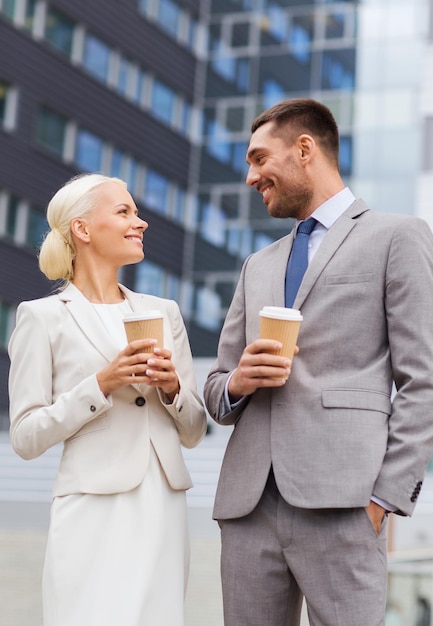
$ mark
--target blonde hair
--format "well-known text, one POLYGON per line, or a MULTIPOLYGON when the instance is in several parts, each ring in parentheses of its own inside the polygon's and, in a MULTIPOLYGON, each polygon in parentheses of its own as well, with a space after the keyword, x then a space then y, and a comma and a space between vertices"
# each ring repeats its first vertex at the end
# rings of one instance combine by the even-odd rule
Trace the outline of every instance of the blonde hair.
POLYGON ((95 207, 97 202, 97 189, 102 183, 115 182, 122 185, 126 188, 126 184, 122 179, 108 177, 100 174, 83 174, 73 178, 57 191, 50 201, 47 208, 47 219, 50 229, 42 244, 39 255, 39 267, 49 280, 72 281, 74 273, 74 260, 76 252, 70 228, 72 220, 87 217, 95 207))

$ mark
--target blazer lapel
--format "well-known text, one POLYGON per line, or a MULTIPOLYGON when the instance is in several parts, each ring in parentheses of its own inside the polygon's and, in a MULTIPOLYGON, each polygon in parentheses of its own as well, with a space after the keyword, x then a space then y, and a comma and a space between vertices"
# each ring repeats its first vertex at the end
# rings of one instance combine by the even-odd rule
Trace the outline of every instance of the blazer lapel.
POLYGON ((270 282, 272 293, 271 302, 276 306, 285 307, 285 285, 287 266, 294 239, 294 228, 290 233, 279 241, 279 249, 274 258, 275 262, 270 269, 270 274, 273 278, 270 282))
MULTIPOLYGON (((89 342, 96 348, 109 363, 116 357, 119 352, 119 348, 111 341, 111 337, 101 323, 101 321, 91 304, 71 282, 58 296, 66 305, 69 312, 74 319, 77 325, 86 337, 89 342)), ((149 302, 144 294, 138 294, 133 292, 122 285, 118 286, 127 299, 132 311, 137 312, 149 309, 149 302)), ((142 394, 147 393, 150 388, 139 384, 131 384, 142 394)))
POLYGON ((111 340, 111 338, 103 326, 99 317, 89 301, 83 295, 71 282, 59 295, 59 298, 64 301, 68 310, 81 330, 88 340, 104 357, 110 363, 119 352, 118 348, 111 340))
POLYGON ((322 272, 324 269, 356 224, 355 218, 369 209, 362 200, 357 200, 341 215, 328 231, 318 249, 314 257, 305 274, 293 306, 299 310, 322 272))

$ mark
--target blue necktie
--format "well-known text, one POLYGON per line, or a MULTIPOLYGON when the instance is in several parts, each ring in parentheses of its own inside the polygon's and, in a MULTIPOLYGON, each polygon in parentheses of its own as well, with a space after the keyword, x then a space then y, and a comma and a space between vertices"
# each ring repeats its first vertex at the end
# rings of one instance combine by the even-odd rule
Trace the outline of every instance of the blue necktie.
POLYGON ((309 236, 317 223, 316 219, 311 217, 304 221, 300 222, 293 245, 287 269, 285 287, 286 291, 285 302, 285 306, 291 308, 294 302, 304 274, 308 266, 308 250, 309 236))

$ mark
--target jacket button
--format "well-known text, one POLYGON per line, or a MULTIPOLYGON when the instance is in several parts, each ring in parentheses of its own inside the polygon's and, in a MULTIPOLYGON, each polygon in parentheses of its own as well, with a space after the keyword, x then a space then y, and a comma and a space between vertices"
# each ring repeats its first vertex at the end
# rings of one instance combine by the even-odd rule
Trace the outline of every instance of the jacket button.
POLYGON ((90 411, 93 412, 97 411, 96 410, 96 407, 93 405, 90 406, 90 411))
POLYGON ((146 402, 144 397, 140 396, 135 399, 135 404, 140 407, 144 405, 145 403, 146 402))

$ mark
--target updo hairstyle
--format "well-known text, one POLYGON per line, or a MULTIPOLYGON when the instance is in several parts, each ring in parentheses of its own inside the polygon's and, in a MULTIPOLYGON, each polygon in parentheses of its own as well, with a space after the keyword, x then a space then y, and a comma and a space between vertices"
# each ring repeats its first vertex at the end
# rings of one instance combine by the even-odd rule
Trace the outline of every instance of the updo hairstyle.
POLYGON ((122 185, 126 188, 126 183, 118 178, 113 178, 98 174, 83 174, 73 178, 57 191, 50 201, 47 208, 47 219, 50 229, 42 243, 39 255, 39 266, 41 270, 49 280, 59 280, 72 281, 74 273, 74 260, 76 252, 70 228, 72 220, 87 217, 96 206, 98 197, 97 190, 100 185, 107 182, 115 182, 122 185))

